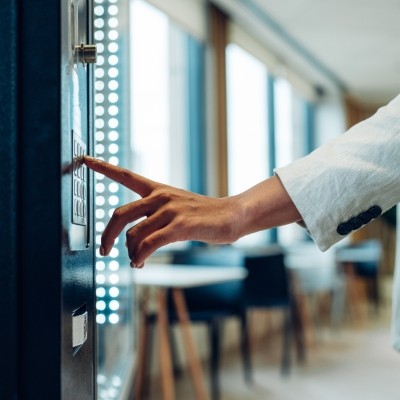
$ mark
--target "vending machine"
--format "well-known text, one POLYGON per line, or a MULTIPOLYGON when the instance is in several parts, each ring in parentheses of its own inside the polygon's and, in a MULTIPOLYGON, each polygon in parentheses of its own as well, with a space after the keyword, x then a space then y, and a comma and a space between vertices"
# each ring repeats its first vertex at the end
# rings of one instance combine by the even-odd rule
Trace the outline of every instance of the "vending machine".
POLYGON ((36 2, 25 0, 17 2, 9 0, 2 4, 0 47, 7 62, 2 62, 0 81, 2 156, 0 160, 2 175, 1 240, 5 246, 0 254, 1 278, 0 288, 6 310, 0 327, 2 344, 5 349, 0 374, 0 399, 92 400, 96 398, 96 369, 93 214, 93 184, 91 176, 82 163, 82 156, 93 152, 92 83, 93 65, 96 61, 96 48, 92 41, 92 0, 43 0, 36 2))

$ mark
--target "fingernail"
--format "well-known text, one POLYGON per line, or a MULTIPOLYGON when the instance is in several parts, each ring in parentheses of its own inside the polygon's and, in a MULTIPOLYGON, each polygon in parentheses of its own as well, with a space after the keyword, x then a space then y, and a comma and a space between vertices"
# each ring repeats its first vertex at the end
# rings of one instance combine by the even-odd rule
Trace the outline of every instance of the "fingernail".
POLYGON ((136 268, 136 264, 132 261, 130 263, 131 268, 136 268))
POLYGON ((99 251, 101 256, 104 256, 105 254, 105 250, 103 246, 100 246, 100 247, 99 251))
POLYGON ((142 269, 144 267, 144 263, 140 264, 142 265, 137 266, 138 269, 142 269))
POLYGON ((86 155, 83 157, 84 161, 95 162, 97 161, 97 159, 91 156, 86 155))

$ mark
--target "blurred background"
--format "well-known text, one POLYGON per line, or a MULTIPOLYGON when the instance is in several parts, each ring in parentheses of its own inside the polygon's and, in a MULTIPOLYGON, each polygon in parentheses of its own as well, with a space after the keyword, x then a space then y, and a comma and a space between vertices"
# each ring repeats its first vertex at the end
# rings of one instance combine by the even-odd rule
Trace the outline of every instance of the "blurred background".
MULTIPOLYGON (((370 115, 397 95, 400 87, 399 23, 400 3, 394 0, 279 1, 257 0, 94 0, 94 36, 99 55, 95 70, 95 155, 113 164, 124 166, 152 179, 203 194, 216 197, 237 194, 273 174, 273 170, 307 154, 370 115)), ((98 345, 98 400, 136 398, 148 399, 171 398, 182 400, 197 398, 226 399, 308 399, 312 400, 361 399, 398 399, 400 358, 390 345, 390 312, 396 236, 396 209, 392 209, 324 254, 319 251, 301 227, 292 225, 246 236, 231 246, 211 247, 191 242, 180 242, 161 249, 150 259, 141 276, 136 272, 133 280, 122 236, 108 257, 96 256, 96 278, 98 345), (160 286, 165 279, 159 267, 174 268, 167 278, 185 275, 179 264, 191 269, 227 270, 224 278, 205 284, 203 271, 196 282, 181 286, 186 299, 190 336, 202 372, 192 368, 193 355, 179 326, 174 289, 179 283, 160 286), (167 338, 158 333, 161 310, 166 310, 167 338), (170 378, 163 377, 166 366, 173 369, 170 378), (167 341, 172 352, 159 352, 167 341), (174 392, 167 388, 172 375, 174 392), (165 296, 161 307, 159 292, 165 296), (157 283, 144 279, 148 275, 157 283)), ((132 193, 96 174, 96 244, 114 208, 136 198, 132 193)))

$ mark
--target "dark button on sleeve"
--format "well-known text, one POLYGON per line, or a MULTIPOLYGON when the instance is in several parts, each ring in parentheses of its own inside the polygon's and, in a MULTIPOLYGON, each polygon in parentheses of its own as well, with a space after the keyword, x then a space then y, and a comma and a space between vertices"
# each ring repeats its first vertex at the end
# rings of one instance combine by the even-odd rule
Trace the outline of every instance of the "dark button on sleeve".
POLYGON ((375 206, 370 207, 367 212, 371 217, 372 219, 376 218, 381 215, 382 211, 382 209, 378 206, 375 205, 375 206))
POLYGON ((368 223, 372 220, 372 218, 368 212, 363 212, 358 215, 358 219, 361 220, 362 224, 364 224, 364 225, 368 223))
POLYGON ((363 223, 359 217, 352 217, 348 222, 349 225, 351 226, 352 230, 356 230, 360 228, 363 224, 363 223))
POLYGON ((350 224, 346 222, 347 223, 341 223, 337 228, 337 233, 340 235, 344 236, 348 234, 352 231, 352 228, 350 224))

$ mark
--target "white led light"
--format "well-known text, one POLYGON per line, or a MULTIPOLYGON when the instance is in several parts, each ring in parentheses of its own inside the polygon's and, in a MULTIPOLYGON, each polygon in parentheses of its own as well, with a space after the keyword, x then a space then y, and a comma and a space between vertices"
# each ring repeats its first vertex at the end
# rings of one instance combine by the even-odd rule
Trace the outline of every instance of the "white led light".
MULTIPOLYGON (((115 208, 113 208, 109 210, 109 217, 111 218, 112 217, 115 210, 115 208)), ((116 240, 115 243, 117 243, 116 240)))
POLYGON ((118 257, 119 253, 119 250, 118 249, 114 247, 110 252, 110 254, 109 254, 111 258, 115 258, 118 257))
POLYGON ((118 157, 113 156, 109 158, 109 163, 113 165, 117 165, 119 164, 119 160, 118 157))
POLYGON ((111 55, 110 57, 109 55, 108 62, 110 65, 115 65, 117 64, 119 60, 118 61, 118 56, 114 55, 111 55))
POLYGON ((104 297, 106 295, 106 291, 104 287, 100 287, 96 289, 96 296, 102 298, 100 297, 104 297))
MULTIPOLYGON (((104 179, 104 175, 101 174, 97 172, 95 172, 95 176, 96 180, 102 180, 104 179)), ((96 204, 99 205, 101 204, 97 204, 97 202, 96 201, 96 204)), ((104 205, 104 202, 103 203, 104 205)))
POLYGON ((118 25, 118 19, 114 17, 113 17, 108 20, 108 24, 110 28, 116 28, 118 25))
POLYGON ((115 15, 118 13, 118 7, 114 5, 113 5, 109 7, 108 10, 109 14, 114 16, 115 15))
POLYGON ((116 93, 110 93, 108 97, 108 99, 110 103, 114 103, 117 102, 119 97, 118 96, 116 93))
POLYGON ((96 144, 95 151, 97 155, 103 154, 105 150, 105 146, 102 144, 96 144))
POLYGON ((105 227, 105 224, 102 222, 96 222, 96 231, 99 232, 103 232, 105 227))
POLYGON ((102 274, 97 274, 96 277, 96 283, 100 285, 104 284, 106 279, 104 278, 106 277, 102 274))
POLYGON ((117 68, 113 67, 108 70, 108 76, 111 78, 116 78, 118 76, 119 72, 117 68))
POLYGON ((104 271, 105 269, 105 263, 102 261, 97 261, 96 264, 96 270, 99 271, 104 271))
POLYGON ((101 219, 105 217, 105 211, 102 209, 96 209, 96 217, 97 219, 101 219))
POLYGON ((98 6, 94 7, 94 14, 97 16, 102 16, 104 13, 104 7, 102 6, 98 6))
POLYGON ((119 316, 117 314, 113 313, 111 314, 110 314, 109 318, 109 322, 112 324, 117 324, 119 321, 119 316))
POLYGON ((119 147, 117 144, 113 143, 114 144, 110 144, 108 148, 109 153, 114 154, 118 153, 119 147))
POLYGON ((104 132, 100 131, 96 131, 95 137, 96 141, 103 141, 105 137, 104 132))
POLYGON ((103 56, 99 55, 98 56, 96 62, 96 66, 101 66, 103 65, 105 60, 103 56))
POLYGON ((120 377, 118 376, 114 376, 112 379, 112 385, 114 385, 116 387, 120 387, 122 383, 122 381, 120 377))
POLYGON ((114 141, 118 140, 119 136, 118 132, 116 131, 110 131, 108 135, 109 140, 114 141))
POLYGON ((113 105, 108 108, 108 113, 113 116, 117 115, 119 111, 119 110, 118 106, 113 105))
POLYGON ((108 188, 110 192, 115 193, 119 190, 119 187, 117 183, 113 182, 109 184, 108 188))
POLYGON ((109 277, 109 281, 110 283, 115 285, 116 284, 119 282, 119 276, 116 274, 111 274, 109 277))
POLYGON ((96 244, 99 245, 101 244, 101 235, 96 235, 96 244))
MULTIPOLYGON (((99 80, 96 80, 95 85, 95 89, 98 91, 102 91, 104 88, 104 82, 99 80)), ((97 100, 97 96, 102 96, 102 97, 104 101, 104 95, 100 94, 96 94, 96 98, 95 96, 96 102, 103 102, 97 100)))
POLYGON ((110 30, 108 34, 108 35, 109 40, 116 41, 114 40, 118 39, 118 31, 116 30, 110 30))
POLYGON ((118 196, 113 195, 109 197, 109 203, 111 206, 115 206, 119 203, 119 199, 118 196))
POLYGON ((97 93, 95 96, 95 101, 98 105, 99 104, 104 102, 104 95, 101 93, 97 93))
POLYGON ((109 308, 113 311, 115 311, 119 309, 120 303, 116 300, 111 300, 109 304, 109 308))
MULTIPOLYGON (((105 189, 105 185, 102 183, 97 183, 96 186, 96 192, 99 193, 103 193, 105 189)), ((96 210, 99 211, 101 210, 96 210)))
POLYGON ((101 43, 97 43, 96 46, 97 53, 99 54, 103 53, 104 49, 104 45, 101 43))
POLYGON ((104 76, 104 69, 102 68, 97 67, 96 69, 95 67, 95 77, 98 78, 103 78, 104 76))
POLYGON ((102 129, 104 126, 104 120, 100 118, 97 118, 95 122, 95 127, 98 129, 102 129))
POLYGON ((119 296, 119 289, 116 287, 111 287, 109 290, 109 295, 114 298, 119 296))
POLYGON ((105 301, 101 300, 100 300, 96 302, 96 309, 102 311, 104 311, 106 307, 106 305, 105 301))
POLYGON ((104 324, 106 320, 106 318, 104 314, 97 314, 96 317, 96 322, 99 324, 104 324))
POLYGON ((117 118, 110 118, 108 122, 108 126, 113 129, 117 128, 119 123, 117 118))
POLYGON ((116 42, 111 42, 110 44, 109 42, 108 48, 109 52, 113 53, 118 51, 119 46, 118 45, 116 42))
POLYGON ((115 260, 113 260, 109 263, 109 267, 110 271, 117 271, 119 268, 119 262, 115 260))
POLYGON ((98 116, 102 116, 104 113, 104 107, 102 106, 96 106, 95 109, 95 114, 98 116))
POLYGON ((96 18, 94 21, 94 26, 97 28, 102 28, 104 25, 104 19, 102 18, 96 18))
POLYGON ((105 204, 105 200, 104 196, 96 196, 96 205, 99 206, 103 206, 105 204))
POLYGON ((118 89, 119 85, 117 81, 115 80, 111 80, 108 85, 109 89, 114 91, 118 89))
POLYGON ((95 40, 98 41, 102 41, 104 38, 104 32, 100 30, 96 30, 98 31, 95 31, 94 36, 95 40))

